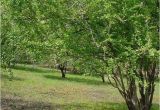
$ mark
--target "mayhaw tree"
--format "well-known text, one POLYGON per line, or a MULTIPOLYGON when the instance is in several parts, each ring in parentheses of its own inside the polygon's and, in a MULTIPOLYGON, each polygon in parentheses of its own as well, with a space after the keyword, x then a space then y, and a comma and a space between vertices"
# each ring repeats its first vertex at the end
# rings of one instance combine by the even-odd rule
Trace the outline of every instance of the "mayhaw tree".
POLYGON ((38 24, 35 19, 34 11, 31 11, 31 7, 29 8, 27 8, 31 5, 29 3, 31 2, 23 1, 8 1, 10 0, 4 1, 4 0, 0 3, 2 3, 2 11, 1 16, 2 20, 1 29, 1 62, 2 66, 8 69, 11 75, 11 77, 13 77, 13 73, 11 70, 11 69, 16 63, 23 62, 23 61, 29 59, 25 57, 29 57, 35 60, 35 58, 39 57, 40 51, 44 46, 42 43, 42 35, 38 35, 36 34, 40 34, 40 28, 38 24))
POLYGON ((53 65, 54 64, 56 66, 53 66, 60 70, 61 74, 62 79, 63 78, 66 78, 66 76, 68 64, 71 60, 71 57, 69 55, 69 51, 65 49, 64 41, 60 38, 56 39, 55 39, 53 43, 54 44, 53 48, 54 47, 52 52, 54 52, 50 54, 50 58, 48 59, 53 59, 54 61, 53 65))
POLYGON ((14 21, 12 17, 11 10, 11 8, 9 6, 9 2, 7 1, 2 1, 1 4, 2 2, 1 10, 2 8, 1 13, 1 66, 8 70, 8 71, 10 75, 10 79, 14 78, 13 77, 13 71, 12 73, 11 68, 15 65, 16 61, 16 59, 24 53, 25 53, 25 48, 23 47, 25 47, 22 42, 23 39, 24 41, 24 39, 23 35, 19 35, 21 34, 20 29, 16 23, 14 23, 14 21))
POLYGON ((106 72, 107 68, 106 67, 106 63, 103 62, 98 59, 93 58, 95 57, 88 56, 90 57, 87 56, 83 57, 79 57, 75 63, 76 67, 80 69, 78 70, 79 72, 84 74, 87 75, 93 76, 100 77, 103 83, 107 82, 106 81, 106 72))
POLYGON ((83 0, 85 1, 80 1, 72 7, 69 22, 68 37, 66 38, 67 46, 84 59, 89 59, 89 62, 93 62, 92 61, 98 65, 105 66, 103 70, 102 67, 97 67, 92 63, 88 63, 88 68, 89 69, 93 69, 93 68, 97 71, 102 70, 100 71, 108 75, 108 80, 113 87, 117 88, 120 93, 124 99, 127 105, 129 110, 150 110, 151 108, 155 86, 155 82, 158 76, 158 59, 159 53, 158 40, 158 1, 144 0, 145 1, 133 0, 115 0, 111 1, 105 0, 97 0, 91 1, 83 0))
MULTIPOLYGON (((64 52, 65 48, 63 44, 65 35, 65 31, 67 27, 65 20, 66 20, 65 15, 67 14, 65 10, 66 9, 64 4, 67 0, 51 1, 44 1, 22 0, 18 1, 14 0, 13 1, 7 0, 3 0, 2 3, 2 10, 3 8, 2 15, 2 43, 1 41, 2 49, 2 56, 1 58, 4 63, 2 64, 6 64, 8 65, 16 59, 17 59, 19 63, 20 57, 18 56, 22 56, 22 60, 28 60, 23 57, 24 53, 29 56, 32 60, 32 63, 42 62, 43 61, 50 58, 52 59, 56 59, 58 62, 62 64, 67 61, 69 57, 65 54, 69 52, 64 52), (53 58, 50 57, 53 56, 53 58)), ((65 66, 63 69, 66 68, 65 66)), ((64 73, 64 69, 63 72, 61 73, 64 73)))
MULTIPOLYGON (((85 72, 93 75, 97 75, 101 77, 103 82, 105 82, 105 71, 106 67, 101 65, 106 65, 106 64, 100 61, 104 54, 103 49, 104 48, 99 48, 99 47, 98 43, 95 42, 95 38, 93 36, 94 33, 92 28, 98 29, 96 31, 97 36, 98 35, 102 37, 99 39, 103 39, 103 37, 99 31, 104 31, 104 29, 102 29, 101 24, 103 25, 101 21, 96 21, 92 19, 93 21, 89 20, 89 16, 91 17, 90 14, 95 11, 92 6, 96 5, 97 2, 89 1, 85 0, 81 1, 80 0, 76 0, 76 1, 69 2, 72 4, 69 8, 68 6, 68 15, 66 15, 67 19, 67 24, 68 28, 67 28, 66 32, 68 36, 66 37, 65 38, 65 45, 70 48, 67 49, 73 50, 72 53, 72 54, 77 55, 77 61, 76 63, 78 66, 81 72, 85 72), (100 25, 95 26, 95 22, 99 23, 100 25), (88 23, 92 23, 93 28, 92 26, 88 23), (91 36, 92 37, 87 37, 87 36, 91 36), (94 58, 96 57, 97 59, 94 58), (78 65, 77 62, 79 63, 78 65)), ((96 13, 92 13, 94 14, 96 14, 96 13)))

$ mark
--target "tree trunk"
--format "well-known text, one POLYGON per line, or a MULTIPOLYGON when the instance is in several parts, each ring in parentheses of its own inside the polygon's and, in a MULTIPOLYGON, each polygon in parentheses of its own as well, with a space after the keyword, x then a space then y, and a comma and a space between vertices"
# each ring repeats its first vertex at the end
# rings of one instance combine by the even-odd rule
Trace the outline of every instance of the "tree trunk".
POLYGON ((104 84, 105 80, 104 74, 101 74, 101 77, 104 84))
POLYGON ((136 79, 132 78, 131 77, 129 87, 127 91, 126 92, 124 98, 125 96, 125 100, 127 104, 129 110, 142 110, 140 107, 139 100, 137 94, 137 89, 136 85, 135 80, 136 79))
POLYGON ((65 73, 63 69, 61 69, 62 78, 65 78, 65 73))
POLYGON ((62 78, 65 78, 65 75, 67 70, 66 66, 68 65, 65 63, 61 63, 63 64, 58 64, 57 67, 61 72, 62 78))
POLYGON ((129 110, 144 110, 142 109, 141 108, 138 102, 138 98, 137 97, 133 98, 126 97, 128 98, 125 99, 128 109, 129 110))
POLYGON ((126 101, 128 109, 129 110, 138 110, 140 109, 136 109, 135 105, 130 101, 126 101))
POLYGON ((137 92, 135 81, 131 82, 133 81, 131 81, 129 88, 126 93, 124 97, 125 97, 125 100, 129 110, 150 110, 152 105, 152 101, 154 92, 154 86, 155 88, 154 82, 150 81, 152 82, 149 82, 148 86, 146 87, 145 88, 144 83, 140 83, 139 85, 139 89, 140 95, 141 96, 140 99, 138 97, 136 92, 137 92))
POLYGON ((144 88, 141 87, 140 90, 141 97, 140 101, 141 107, 142 110, 150 110, 152 105, 152 101, 154 92, 154 84, 149 84, 148 87, 145 88, 145 91, 146 92, 142 92, 142 88, 144 91, 144 88))
MULTIPOLYGON (((143 62, 144 61, 142 58, 142 62, 140 62, 141 65, 140 66, 135 72, 135 73, 138 79, 139 77, 139 82, 135 82, 137 81, 133 75, 128 74, 128 71, 127 73, 128 75, 126 78, 127 81, 126 86, 124 83, 122 71, 123 68, 120 68, 118 65, 114 72, 113 73, 112 79, 114 80, 114 83, 111 82, 111 80, 109 80, 113 87, 115 87, 118 89, 122 96, 125 100, 126 103, 129 110, 150 110, 152 105, 153 96, 155 87, 155 81, 158 76, 158 70, 156 66, 157 65, 156 62, 143 62), (139 88, 139 91, 140 95, 138 98, 138 93, 137 88, 139 88), (147 67, 145 67, 146 65, 143 64, 148 64, 147 67), (144 84, 146 83, 147 85, 144 84)), ((127 68, 125 69, 127 70, 127 68)))

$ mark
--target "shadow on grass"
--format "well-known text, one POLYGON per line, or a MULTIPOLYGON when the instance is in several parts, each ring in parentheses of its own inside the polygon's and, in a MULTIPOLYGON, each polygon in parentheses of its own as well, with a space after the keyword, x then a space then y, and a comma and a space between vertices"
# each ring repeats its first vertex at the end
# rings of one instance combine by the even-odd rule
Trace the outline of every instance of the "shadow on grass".
POLYGON ((1 75, 1 79, 6 79, 11 80, 9 79, 19 81, 24 81, 26 79, 15 77, 14 75, 12 79, 8 76, 10 75, 2 74, 1 75))
POLYGON ((110 84, 106 82, 104 83, 101 81, 100 81, 93 79, 88 79, 77 77, 70 77, 62 78, 59 76, 48 75, 44 75, 45 78, 58 80, 65 81, 70 81, 75 82, 88 84, 95 85, 103 85, 110 84))
POLYGON ((63 107, 67 110, 73 109, 78 110, 127 110, 127 106, 123 103, 122 104, 120 103, 113 103, 101 102, 98 102, 94 103, 75 103, 66 105, 63 107))
POLYGON ((49 104, 41 102, 26 101, 25 101, 21 99, 16 99, 12 98, 14 99, 10 98, 2 98, 1 101, 1 106, 2 110, 53 110, 53 107, 52 109, 51 104, 49 104))
MULTIPOLYGON (((23 99, 7 98, 2 98, 1 100, 1 104, 2 110, 127 110, 127 108, 126 104, 122 103, 110 103, 104 102, 88 103, 74 103, 62 104, 58 104, 43 102, 26 101, 22 100, 23 99)), ((152 109, 150 110, 158 110, 158 104, 153 104, 152 109)))
POLYGON ((127 110, 126 106, 124 105, 126 104, 110 103, 99 102, 95 103, 70 103, 62 104, 58 104, 43 102, 26 101, 22 100, 23 99, 11 98, 2 98, 1 101, 1 106, 3 110, 127 110))
POLYGON ((1 101, 1 106, 3 110, 127 110, 125 105, 123 104, 107 103, 103 103, 99 102, 97 103, 73 103, 63 104, 59 104, 39 102, 29 101, 25 101, 21 99, 2 98, 1 101))
POLYGON ((16 65, 13 69, 21 70, 26 71, 34 72, 39 73, 45 73, 48 72, 46 73, 54 72, 50 69, 44 68, 39 68, 31 66, 26 66, 16 65))

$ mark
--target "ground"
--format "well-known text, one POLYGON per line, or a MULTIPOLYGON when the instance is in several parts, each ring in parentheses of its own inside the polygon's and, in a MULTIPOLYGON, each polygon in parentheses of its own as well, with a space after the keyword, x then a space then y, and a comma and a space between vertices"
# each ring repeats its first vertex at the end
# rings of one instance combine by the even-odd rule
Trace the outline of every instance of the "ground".
MULTIPOLYGON (((62 80, 61 75, 58 71, 44 68, 28 66, 24 65, 18 65, 14 70, 13 68, 14 75, 14 79, 10 82, 8 78, 8 73, 3 70, 5 69, 2 69, 1 76, 1 98, 2 110, 127 110, 127 108, 122 97, 120 95, 118 91, 106 82, 107 83, 103 83, 100 78, 88 76, 80 75, 68 74, 66 75, 67 79, 63 79, 62 80)), ((158 87, 159 83, 157 81, 153 102, 154 104, 152 110, 158 110, 158 104, 160 97, 158 91, 158 87)))

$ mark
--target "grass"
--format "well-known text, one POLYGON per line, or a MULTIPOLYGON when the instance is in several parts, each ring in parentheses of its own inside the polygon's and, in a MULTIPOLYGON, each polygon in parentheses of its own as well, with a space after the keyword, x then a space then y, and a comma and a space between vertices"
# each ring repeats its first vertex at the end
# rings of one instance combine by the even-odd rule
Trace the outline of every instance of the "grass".
MULTIPOLYGON (((71 74, 67 74, 65 79, 61 79, 61 74, 57 71, 52 71, 54 70, 44 68, 28 66, 24 66, 18 65, 13 70, 14 74, 14 78, 12 82, 7 79, 9 78, 7 73, 2 71, 1 75, 1 79, 2 109, 23 110, 21 109, 30 110, 85 110, 127 110, 127 108, 122 97, 120 95, 116 89, 111 86, 107 83, 102 83, 101 78, 87 76, 83 76, 71 74)), ((158 92, 158 87, 157 85, 153 101, 154 105, 152 109, 153 110, 158 110, 159 95, 158 92)))

